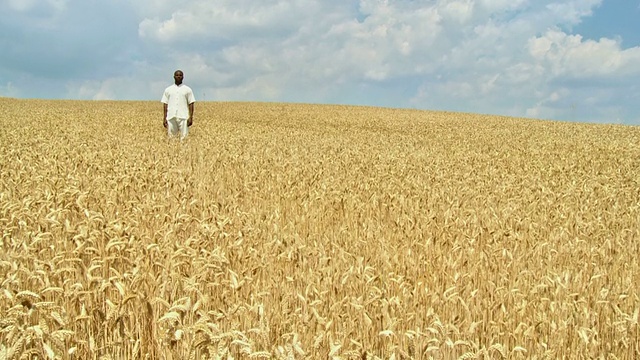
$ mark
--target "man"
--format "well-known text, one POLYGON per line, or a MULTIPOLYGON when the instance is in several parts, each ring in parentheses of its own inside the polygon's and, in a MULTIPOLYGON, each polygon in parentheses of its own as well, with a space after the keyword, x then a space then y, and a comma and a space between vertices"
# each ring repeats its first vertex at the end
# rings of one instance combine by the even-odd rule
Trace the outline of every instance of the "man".
POLYGON ((195 100, 192 89, 182 83, 184 78, 184 73, 180 70, 174 71, 174 84, 166 88, 161 101, 163 104, 164 113, 163 122, 164 127, 167 128, 169 137, 176 136, 179 132, 181 140, 188 135, 188 129, 193 123, 194 106, 195 100))

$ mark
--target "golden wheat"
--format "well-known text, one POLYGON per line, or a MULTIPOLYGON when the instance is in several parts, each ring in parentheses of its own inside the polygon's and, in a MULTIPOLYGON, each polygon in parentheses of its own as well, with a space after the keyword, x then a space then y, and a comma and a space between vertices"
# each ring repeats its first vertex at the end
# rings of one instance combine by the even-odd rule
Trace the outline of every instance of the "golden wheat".
POLYGON ((639 358, 640 264, 640 129, 635 127, 541 121, 471 114, 340 106, 243 103, 198 103, 195 121, 186 143, 167 140, 160 121, 161 106, 154 102, 97 102, 0 99, 5 126, 0 127, 0 230, 0 358, 93 359, 193 359, 236 358, 310 359, 639 358))

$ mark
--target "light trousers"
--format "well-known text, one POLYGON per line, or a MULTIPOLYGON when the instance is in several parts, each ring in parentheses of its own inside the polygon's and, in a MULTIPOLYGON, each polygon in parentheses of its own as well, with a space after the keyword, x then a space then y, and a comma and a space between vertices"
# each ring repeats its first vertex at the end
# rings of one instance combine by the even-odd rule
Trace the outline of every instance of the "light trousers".
POLYGON ((178 118, 175 117, 167 120, 167 126, 168 136, 171 137, 175 136, 180 135, 180 139, 186 138, 188 134, 188 119, 178 118))

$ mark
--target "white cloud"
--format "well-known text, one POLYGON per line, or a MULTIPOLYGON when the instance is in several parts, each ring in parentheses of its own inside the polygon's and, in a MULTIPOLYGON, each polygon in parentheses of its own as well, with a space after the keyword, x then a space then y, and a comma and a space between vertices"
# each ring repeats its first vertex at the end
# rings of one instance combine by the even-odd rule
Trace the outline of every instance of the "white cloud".
POLYGON ((549 11, 551 16, 559 23, 570 25, 575 25, 579 23, 583 17, 592 15, 592 9, 601 4, 602 0, 575 0, 571 1, 553 2, 545 6, 549 11))
POLYGON ((55 13, 61 12, 65 10, 69 1, 69 0, 27 0, 3 0, 2 2, 6 4, 10 10, 18 12, 27 12, 35 10, 39 8, 44 8, 55 13))
POLYGON ((18 97, 20 93, 20 90, 14 86, 13 82, 8 82, 2 86, 0 86, 0 97, 18 97))
POLYGON ((172 13, 170 17, 163 20, 159 17, 145 18, 141 23, 139 29, 140 36, 162 42, 186 41, 199 37, 203 38, 234 39, 240 36, 263 37, 289 33, 298 29, 315 14, 321 13, 321 8, 316 1, 308 0, 286 1, 276 0, 265 0, 258 2, 251 0, 227 0, 214 3, 206 1, 195 1, 184 7, 172 13))
POLYGON ((491 13, 498 13, 504 11, 508 11, 520 8, 527 5, 530 0, 479 0, 478 2, 480 6, 486 10, 491 13))
POLYGON ((6 4, 11 10, 21 12, 28 11, 34 7, 34 6, 37 2, 37 0, 5 0, 6 4))
POLYGON ((473 16, 474 0, 459 0, 457 1, 444 2, 440 9, 440 13, 442 13, 445 18, 450 19, 461 24, 467 23, 473 16))
POLYGON ((531 38, 529 42, 529 50, 534 59, 543 63, 553 76, 566 76, 576 78, 586 78, 608 76, 622 77, 640 75, 640 47, 622 50, 620 42, 616 40, 603 38, 598 41, 588 40, 583 40, 580 35, 568 35, 561 31, 554 29, 546 32, 543 36, 531 38))
MULTIPOLYGON (((135 62, 109 76, 69 81, 68 96, 94 99, 158 98, 163 88, 170 83, 173 70, 180 68, 185 71, 185 81, 206 99, 361 103, 365 104, 563 118, 582 115, 595 121, 607 115, 601 111, 615 111, 621 118, 638 119, 638 110, 628 105, 640 95, 629 84, 640 82, 640 47, 622 49, 620 39, 590 40, 571 34, 571 29, 593 13, 603 0, 266 0, 258 2, 250 0, 139 0, 133 3, 117 0, 124 12, 130 6, 138 31, 126 39, 122 30, 112 43, 131 42, 118 57, 134 56, 135 62), (591 99, 595 92, 604 100, 591 99)), ((45 2, 4 0, 17 11, 28 13, 43 7, 72 10, 66 0, 49 0, 45 2)), ((88 41, 77 48, 91 54, 92 42, 88 41)), ((102 2, 92 0, 97 7, 102 2)))
POLYGON ((521 0, 363 0, 348 2, 333 0, 319 2, 308 0, 289 1, 269 0, 258 3, 249 0, 215 3, 195 0, 183 3, 179 10, 162 14, 156 11, 140 22, 139 35, 147 41, 178 49, 172 61, 180 60, 201 79, 194 84, 223 99, 296 100, 334 101, 342 96, 363 99, 353 93, 379 86, 389 86, 402 91, 388 94, 398 106, 407 106, 493 112, 497 109, 511 115, 547 115, 562 116, 564 101, 573 101, 571 92, 553 83, 578 78, 639 76, 636 65, 640 48, 622 50, 618 40, 606 39, 591 41, 561 30, 577 24, 600 4, 601 0, 541 1, 521 0), (194 42, 192 50, 181 48, 185 41, 194 42), (216 45, 208 47, 198 46, 207 43, 216 45))

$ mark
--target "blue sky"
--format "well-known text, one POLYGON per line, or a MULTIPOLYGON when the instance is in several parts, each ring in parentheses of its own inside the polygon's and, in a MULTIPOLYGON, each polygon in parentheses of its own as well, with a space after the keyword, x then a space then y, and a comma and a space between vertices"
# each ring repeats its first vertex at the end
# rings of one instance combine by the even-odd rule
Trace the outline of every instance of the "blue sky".
POLYGON ((193 88, 198 100, 330 103, 473 112, 547 119, 640 125, 640 11, 640 0, 260 0, 136 0, 0 0, 3 15, 0 19, 0 96, 25 98, 76 99, 159 100, 163 89, 172 82, 172 73, 177 67, 185 71, 185 82, 193 88))

